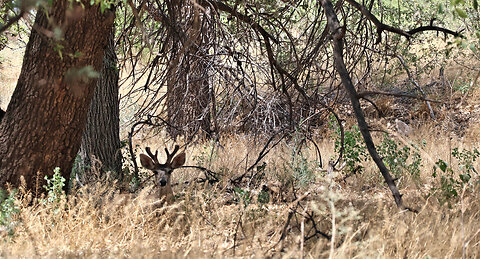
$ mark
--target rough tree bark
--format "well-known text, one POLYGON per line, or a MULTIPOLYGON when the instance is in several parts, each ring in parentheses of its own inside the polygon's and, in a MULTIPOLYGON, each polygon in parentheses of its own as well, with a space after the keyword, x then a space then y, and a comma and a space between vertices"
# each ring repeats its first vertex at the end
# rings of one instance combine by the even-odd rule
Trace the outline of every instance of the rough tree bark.
POLYGON ((120 150, 121 145, 119 135, 119 89, 118 87, 119 73, 117 66, 117 57, 115 51, 114 32, 112 29, 103 58, 103 66, 88 113, 86 127, 83 136, 81 146, 79 153, 82 167, 87 167, 91 166, 93 157, 101 163, 102 171, 112 171, 115 178, 121 176, 122 162, 122 156, 120 150))
POLYGON ((36 19, 27 45, 20 75, 6 114, 0 125, 0 185, 4 186, 9 183, 17 187, 21 182, 21 177, 25 180, 26 188, 35 192, 42 191, 44 175, 52 175, 55 167, 60 167, 62 174, 68 181, 73 162, 79 148, 91 99, 96 85, 95 72, 101 69, 103 53, 114 21, 114 14, 107 10, 102 14, 98 5, 91 6, 89 1, 75 2, 63 0, 52 1, 48 10, 42 9, 37 12, 36 19))
MULTIPOLYGON (((172 23, 183 24, 182 28, 185 32, 185 37, 174 36, 172 59, 174 61, 170 63, 167 87, 168 92, 167 99, 167 111, 169 124, 173 126, 167 129, 171 136, 175 138, 179 135, 185 135, 189 136, 196 133, 199 130, 208 136, 211 132, 210 109, 210 83, 208 75, 209 70, 208 65, 208 51, 205 46, 209 41, 210 34, 213 30, 207 22, 206 13, 199 11, 195 5, 172 1, 169 6, 169 10, 171 14, 172 23), (177 19, 183 19, 184 16, 187 21, 182 23, 177 19)), ((177 34, 173 30, 172 34, 177 34)))

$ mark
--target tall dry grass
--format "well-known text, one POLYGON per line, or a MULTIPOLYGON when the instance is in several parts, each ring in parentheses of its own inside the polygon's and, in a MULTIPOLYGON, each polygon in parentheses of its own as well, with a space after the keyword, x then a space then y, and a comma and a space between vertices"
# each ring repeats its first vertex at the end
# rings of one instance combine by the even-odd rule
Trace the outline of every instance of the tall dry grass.
MULTIPOLYGON (((13 234, 1 231, 0 256, 8 258, 27 257, 75 257, 116 258, 120 257, 165 258, 189 257, 202 258, 244 257, 307 258, 461 258, 480 258, 479 240, 480 223, 477 179, 449 205, 440 204, 434 195, 428 196, 435 180, 431 176, 433 164, 437 158, 447 159, 452 145, 436 136, 418 134, 411 139, 424 138, 427 144, 422 150, 423 165, 420 178, 400 177, 399 186, 407 204, 420 210, 418 214, 397 210, 391 196, 372 164, 365 164, 366 168, 362 174, 352 176, 343 181, 340 175, 327 175, 312 164, 314 179, 306 185, 298 185, 295 191, 280 189, 284 193, 283 200, 272 193, 270 202, 261 205, 257 200, 262 185, 268 182, 282 182, 293 173, 289 166, 292 156, 292 144, 281 144, 266 157, 265 176, 257 183, 244 182, 237 188, 252 193, 248 202, 232 186, 228 180, 245 172, 245 166, 252 163, 262 146, 253 146, 250 138, 238 136, 222 139, 223 148, 210 143, 189 147, 187 164, 203 163, 223 175, 222 181, 213 185, 191 181, 203 174, 193 169, 179 169, 174 176, 174 182, 181 182, 173 188, 177 198, 174 204, 159 207, 151 206, 152 200, 148 198, 148 189, 131 199, 117 203, 118 192, 109 184, 101 182, 76 190, 59 204, 30 203, 26 194, 20 195, 16 203, 21 211, 12 218, 13 234), (329 236, 330 240, 312 232, 312 218, 318 230, 329 236)), ((320 146, 324 160, 334 155, 332 141, 322 139, 320 146)), ((305 149, 304 154, 308 161, 315 160, 314 149, 305 149)), ((454 142, 458 145, 472 147, 478 143, 454 142)), ((475 167, 480 168, 477 160, 475 167)))
MULTIPOLYGON (((455 165, 449 155, 454 147, 466 148, 479 147, 480 125, 472 123, 463 138, 449 136, 431 125, 416 128, 413 136, 403 141, 408 144, 412 140, 418 144, 424 139, 427 145, 421 148, 422 166, 420 176, 416 178, 406 175, 399 178, 398 183, 406 204, 419 210, 418 214, 398 210, 376 167, 371 163, 365 163, 363 173, 342 179, 342 175, 327 175, 314 164, 316 155, 312 147, 303 151, 315 178, 307 184, 297 186, 295 193, 287 184, 292 174, 292 142, 279 145, 261 161, 266 163, 263 178, 255 182, 245 181, 235 190, 229 180, 244 173, 246 168, 253 163, 262 147, 246 136, 232 136, 221 140, 222 147, 207 143, 187 147, 187 165, 200 164, 222 174, 222 181, 213 185, 193 182, 198 177, 202 177, 202 172, 192 169, 178 169, 174 175, 176 203, 161 207, 153 206, 147 188, 135 197, 118 202, 119 194, 112 183, 102 180, 75 191, 59 204, 44 204, 39 201, 32 201, 28 194, 20 192, 16 204, 19 210, 10 220, 11 233, 4 226, 0 227, 0 257, 11 258, 25 257, 62 258, 90 257, 97 258, 121 258, 125 257, 164 258, 188 257, 199 258, 249 257, 260 258, 268 257, 283 258, 460 258, 480 258, 478 178, 473 179, 472 184, 448 205, 440 203, 430 189, 438 184, 438 179, 432 178, 432 168, 439 158, 455 165), (256 202, 263 186, 269 183, 281 186, 270 194, 270 202, 263 204, 256 202), (312 218, 317 228, 331 239, 312 233, 312 218), (247 203, 239 191, 252 193, 247 203)), ((2 60, 0 78, 0 106, 5 109, 15 84, 21 61, 21 52, 1 52, 7 59, 2 60)), ((332 140, 318 140, 324 164, 331 157, 335 157, 332 140)), ((139 144, 161 150, 166 143, 152 137, 149 141, 138 140, 139 144)), ((472 100, 478 100, 480 90, 472 92, 472 100)), ((480 169, 478 160, 474 167, 480 169)))

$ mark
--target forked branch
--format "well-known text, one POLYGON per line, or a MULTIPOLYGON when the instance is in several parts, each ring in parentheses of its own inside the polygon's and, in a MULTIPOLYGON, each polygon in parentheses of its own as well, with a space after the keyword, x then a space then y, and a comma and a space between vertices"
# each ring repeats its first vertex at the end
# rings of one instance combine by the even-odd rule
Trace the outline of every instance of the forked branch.
POLYGON ((377 30, 377 44, 381 42, 381 35, 383 31, 389 31, 403 36, 409 39, 413 34, 425 31, 438 31, 458 37, 463 37, 460 33, 456 32, 443 28, 431 25, 429 26, 422 26, 411 30, 407 32, 399 28, 394 27, 383 23, 375 16, 363 5, 353 0, 346 0, 349 4, 358 10, 369 20, 376 26, 377 30))
POLYGON ((398 190, 394 180, 388 169, 383 162, 377 151, 364 116, 363 111, 361 108, 358 95, 344 62, 343 55, 343 35, 340 24, 332 4, 330 0, 321 0, 327 20, 327 25, 332 35, 332 42, 334 54, 334 61, 336 69, 340 76, 342 82, 349 95, 354 112, 356 117, 360 132, 361 132, 370 155, 376 164, 380 171, 394 197, 397 207, 401 209, 406 209, 412 211, 416 210, 406 207, 403 203, 402 196, 398 190))

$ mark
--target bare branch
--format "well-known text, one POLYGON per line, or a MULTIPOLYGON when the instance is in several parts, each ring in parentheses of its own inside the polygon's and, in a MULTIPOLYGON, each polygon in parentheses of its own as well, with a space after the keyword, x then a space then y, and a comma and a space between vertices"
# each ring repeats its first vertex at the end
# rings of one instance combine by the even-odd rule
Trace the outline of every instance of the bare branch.
POLYGON ((336 69, 340 75, 342 83, 349 94, 351 102, 357 121, 360 131, 361 132, 370 155, 376 164, 385 180, 392 193, 398 208, 403 210, 408 209, 403 203, 402 197, 388 169, 383 162, 377 151, 360 105, 357 92, 351 80, 351 78, 345 65, 343 57, 343 36, 339 22, 330 0, 320 0, 327 18, 327 25, 332 33, 334 56, 334 60, 336 69))
POLYGON ((403 36, 410 40, 413 34, 425 31, 438 31, 442 32, 446 35, 448 34, 452 35, 456 37, 464 37, 459 33, 455 32, 448 29, 436 26, 431 25, 427 26, 422 26, 411 30, 407 32, 399 28, 394 27, 383 23, 375 16, 364 6, 357 2, 353 0, 346 0, 348 3, 358 10, 369 20, 376 26, 377 30, 377 44, 381 42, 381 33, 384 31, 389 31, 403 36))
POLYGON ((21 10, 19 14, 15 16, 10 18, 6 24, 1 27, 0 28, 0 34, 7 30, 10 26, 17 22, 24 16, 25 12, 26 11, 21 10))
POLYGON ((421 96, 411 94, 394 92, 376 91, 364 91, 360 92, 356 95, 360 98, 364 98, 368 96, 375 95, 382 95, 400 97, 406 97, 420 100, 437 103, 444 103, 444 102, 427 98, 425 98, 421 96))

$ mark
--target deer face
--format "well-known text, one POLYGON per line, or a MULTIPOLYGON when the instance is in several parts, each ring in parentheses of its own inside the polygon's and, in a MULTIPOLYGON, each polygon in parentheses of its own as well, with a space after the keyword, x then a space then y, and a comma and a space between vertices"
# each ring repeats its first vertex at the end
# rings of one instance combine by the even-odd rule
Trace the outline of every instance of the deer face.
POLYGON ((156 151, 155 155, 152 154, 149 147, 145 148, 148 156, 144 154, 140 154, 140 161, 143 167, 152 171, 155 175, 155 187, 159 192, 159 196, 169 195, 173 195, 173 190, 172 192, 170 178, 173 171, 175 169, 182 166, 185 162, 186 156, 184 152, 180 153, 174 158, 173 158, 175 154, 178 150, 180 146, 176 145, 174 151, 170 154, 167 148, 165 149, 167 156, 167 161, 163 164, 159 163, 157 157, 158 151, 156 151))

